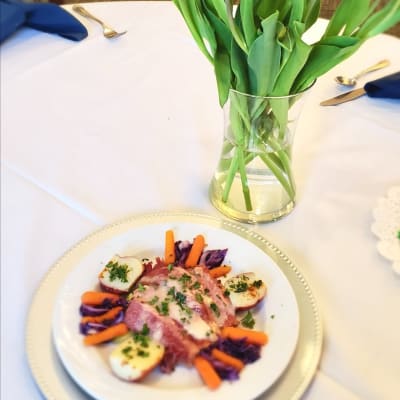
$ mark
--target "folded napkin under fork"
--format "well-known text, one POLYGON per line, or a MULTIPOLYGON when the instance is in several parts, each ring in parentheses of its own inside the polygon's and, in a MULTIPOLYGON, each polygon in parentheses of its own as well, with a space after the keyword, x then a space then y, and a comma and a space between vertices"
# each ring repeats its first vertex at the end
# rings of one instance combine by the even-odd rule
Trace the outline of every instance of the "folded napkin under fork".
POLYGON ((70 13, 58 5, 53 3, 27 3, 16 0, 0 0, 0 42, 2 42, 20 28, 25 26, 48 33, 57 34, 65 38, 76 41, 80 41, 88 36, 88 32, 85 26, 76 18, 70 13))

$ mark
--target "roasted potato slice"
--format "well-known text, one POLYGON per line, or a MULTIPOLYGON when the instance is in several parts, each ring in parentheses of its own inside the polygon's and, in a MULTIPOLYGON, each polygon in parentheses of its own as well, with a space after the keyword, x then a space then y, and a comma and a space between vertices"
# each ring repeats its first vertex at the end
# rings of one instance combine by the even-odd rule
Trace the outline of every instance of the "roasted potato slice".
POLYGON ((99 281, 102 288, 105 291, 121 294, 128 293, 131 288, 138 279, 140 278, 144 271, 144 267, 142 262, 134 257, 130 256, 120 257, 122 256, 115 255, 106 265, 99 275, 99 281))
POLYGON ((112 352, 109 357, 110 366, 114 374, 122 380, 131 381, 140 381, 156 367, 159 365, 164 355, 165 349, 163 345, 147 337, 139 339, 135 339, 135 334, 132 333, 130 337, 117 346, 112 352))
POLYGON ((230 300, 237 311, 242 310, 247 310, 253 307, 261 301, 265 296, 267 292, 267 288, 264 282, 260 279, 252 272, 248 272, 239 274, 228 279, 223 283, 225 288, 229 293, 230 300))

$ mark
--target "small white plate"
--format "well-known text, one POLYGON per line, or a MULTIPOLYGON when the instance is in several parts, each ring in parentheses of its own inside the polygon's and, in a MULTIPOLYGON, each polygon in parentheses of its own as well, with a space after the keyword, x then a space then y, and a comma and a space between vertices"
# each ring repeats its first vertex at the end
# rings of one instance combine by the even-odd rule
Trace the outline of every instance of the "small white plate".
POLYGON ((296 297, 285 275, 271 258, 251 242, 229 231, 193 222, 172 221, 147 224, 134 227, 111 237, 101 238, 91 251, 83 254, 66 279, 55 302, 53 325, 53 339, 60 358, 73 379, 86 391, 98 400, 131 400, 133 396, 145 400, 160 398, 167 400, 185 400, 189 397, 196 398, 223 399, 230 398, 253 399, 271 386, 286 368, 296 347, 299 330, 299 315, 296 297), (97 276, 114 254, 135 256, 139 258, 153 258, 157 256, 163 257, 165 230, 173 229, 176 240, 191 240, 198 234, 203 234, 210 249, 218 249, 229 248, 224 262, 232 266, 232 274, 253 271, 266 283, 268 290, 267 298, 255 309, 256 329, 268 332, 269 344, 262 348, 261 358, 256 362, 247 366, 242 372, 239 380, 232 382, 224 382, 218 390, 213 392, 207 389, 194 369, 179 366, 170 376, 154 370, 142 383, 124 382, 113 375, 108 364, 107 357, 112 345, 88 347, 83 345, 83 337, 78 330, 80 318, 79 310, 81 294, 88 290, 94 290, 98 282, 97 276))
POLYGON ((400 275, 400 240, 399 236, 400 232, 400 186, 396 186, 389 189, 386 197, 382 197, 378 199, 378 203, 376 207, 373 211, 374 221, 371 228, 372 232, 379 238, 377 245, 378 252, 384 257, 392 262, 393 271, 400 275))
MULTIPOLYGON (((298 400, 303 395, 314 375, 318 365, 322 348, 323 336, 321 320, 314 296, 303 274, 281 250, 259 234, 235 223, 208 216, 190 213, 158 213, 149 215, 135 216, 109 225, 83 239, 61 257, 49 271, 41 283, 33 299, 28 316, 26 332, 26 346, 27 358, 35 381, 47 400, 88 400, 93 398, 79 387, 66 371, 61 363, 52 340, 55 303, 60 295, 60 291, 65 287, 65 283, 71 273, 82 260, 87 255, 102 242, 141 226, 152 224, 184 222, 198 224, 204 228, 210 227, 230 232, 250 242, 261 251, 268 255, 284 274, 293 288, 298 303, 300 318, 299 337, 297 346, 291 360, 282 374, 272 386, 260 395, 257 399, 290 400, 298 400)), ((169 390, 163 390, 164 396, 169 390)), ((189 389, 186 395, 191 396, 189 389)), ((98 377, 92 377, 98 382, 98 377)))

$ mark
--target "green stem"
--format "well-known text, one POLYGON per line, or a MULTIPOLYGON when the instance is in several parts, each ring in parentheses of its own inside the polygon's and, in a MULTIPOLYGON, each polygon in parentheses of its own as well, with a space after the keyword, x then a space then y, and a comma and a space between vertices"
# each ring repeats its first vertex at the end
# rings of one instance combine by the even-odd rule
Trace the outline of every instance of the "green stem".
POLYGON ((291 184, 286 178, 284 174, 281 170, 267 153, 265 153, 260 155, 260 157, 263 161, 268 167, 281 184, 287 193, 290 199, 294 201, 295 195, 293 188, 291 184))
POLYGON ((230 99, 232 104, 232 108, 238 113, 241 118, 241 120, 244 125, 247 132, 251 132, 251 124, 250 119, 248 113, 244 111, 245 108, 247 112, 246 105, 247 104, 241 104, 241 101, 239 96, 238 99, 236 95, 231 95, 230 99))
POLYGON ((274 137, 270 136, 268 139, 268 141, 271 147, 278 155, 278 157, 285 172, 288 177, 289 183, 292 188, 292 191, 294 191, 294 180, 292 172, 291 162, 290 158, 288 154, 279 144, 274 137))
POLYGON ((244 156, 243 151, 239 151, 239 170, 241 179, 242 189, 243 194, 247 211, 252 211, 252 206, 249 188, 248 185, 247 174, 245 168, 244 156))
MULTIPOLYGON (((240 173, 242 192, 247 212, 253 209, 246 168, 255 158, 259 156, 263 163, 267 166, 286 192, 291 200, 294 200, 295 194, 295 186, 291 166, 291 162, 289 154, 282 146, 279 139, 275 137, 273 132, 277 129, 275 118, 271 115, 261 115, 266 111, 267 104, 256 99, 252 106, 252 115, 256 116, 254 126, 252 123, 252 118, 249 113, 247 99, 243 99, 234 92, 230 98, 231 102, 230 117, 231 128, 233 142, 228 141, 230 150, 234 148, 234 155, 228 160, 224 160, 223 166, 220 162, 221 169, 226 172, 225 177, 225 184, 222 196, 222 201, 227 203, 236 173, 240 173), (259 124, 259 118, 263 118, 266 122, 259 124), (258 135, 254 130, 260 129, 258 135), (251 146, 246 150, 247 145, 251 146)), ((223 148, 227 148, 226 143, 223 148)))
POLYGON ((222 197, 222 201, 227 202, 234 178, 237 172, 239 171, 241 179, 242 189, 247 212, 252 210, 252 205, 251 200, 246 171, 245 168, 244 152, 242 148, 236 147, 236 150, 228 171, 224 191, 222 197))
POLYGON ((236 150, 235 153, 230 164, 230 166, 229 170, 227 174, 225 186, 222 197, 222 202, 226 203, 229 196, 234 177, 238 168, 238 154, 236 150))

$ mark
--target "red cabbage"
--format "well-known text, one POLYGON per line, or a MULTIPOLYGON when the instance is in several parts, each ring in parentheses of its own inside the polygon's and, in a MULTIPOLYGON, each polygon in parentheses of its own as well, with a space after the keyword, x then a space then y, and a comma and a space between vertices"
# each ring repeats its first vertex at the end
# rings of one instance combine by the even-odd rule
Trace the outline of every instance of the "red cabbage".
POLYGON ((222 263, 228 250, 229 249, 217 249, 215 250, 207 250, 203 252, 200 258, 199 263, 200 265, 204 265, 206 266, 210 269, 220 266, 222 263))
POLYGON ((238 379, 239 375, 235 368, 228 366, 221 362, 214 359, 211 355, 212 350, 215 348, 241 360, 245 364, 253 363, 260 358, 261 346, 247 343, 245 339, 236 340, 221 338, 206 348, 201 350, 200 354, 211 362, 221 379, 230 381, 238 379))
POLYGON ((81 334, 86 335, 87 335, 99 332, 109 327, 124 321, 124 312, 122 309, 116 316, 115 318, 105 319, 99 323, 100 322, 92 322, 80 323, 79 326, 79 330, 81 334))
POLYGON ((259 345, 247 343, 245 339, 236 340, 228 339, 220 339, 211 345, 216 348, 230 355, 239 359, 246 364, 252 363, 259 359, 261 354, 261 346, 259 345))
POLYGON ((178 265, 183 265, 185 262, 191 249, 192 245, 189 241, 185 240, 187 241, 179 241, 175 242, 175 263, 178 265))
POLYGON ((111 307, 104 307, 94 306, 83 304, 81 304, 79 311, 82 316, 97 316, 103 314, 108 311, 111 307))
POLYGON ((81 304, 79 311, 82 316, 97 316, 103 314, 109 310, 110 309, 117 306, 121 306, 125 309, 126 308, 128 304, 127 300, 123 297, 119 297, 118 301, 111 301, 108 299, 104 300, 102 304, 94 306, 94 305, 81 304))
POLYGON ((86 322, 88 323, 80 323, 79 325, 79 329, 80 333, 84 335, 88 335, 96 333, 101 331, 107 328, 107 325, 100 323, 90 322, 86 322))
POLYGON ((222 380, 234 381, 239 379, 239 373, 234 367, 228 366, 227 365, 220 362, 216 362, 215 360, 212 362, 215 370, 222 380))
POLYGON ((201 350, 200 354, 210 362, 219 376, 222 380, 234 381, 239 379, 239 373, 234 367, 230 366, 227 365, 220 361, 215 359, 211 356, 211 352, 210 348, 205 349, 201 350))
MULTIPOLYGON (((228 249, 217 249, 213 250, 207 250, 203 251, 199 260, 198 264, 207 266, 210 269, 221 265, 224 259, 228 249)), ((187 241, 179 241, 175 242, 175 255, 176 259, 175 264, 180 265, 184 264, 190 252, 192 245, 192 243, 186 240, 187 241)))

